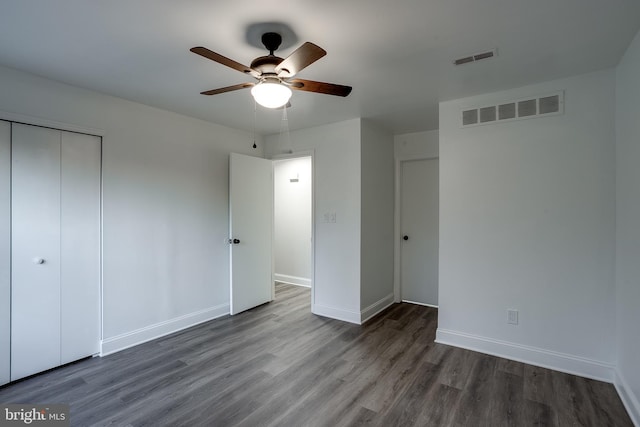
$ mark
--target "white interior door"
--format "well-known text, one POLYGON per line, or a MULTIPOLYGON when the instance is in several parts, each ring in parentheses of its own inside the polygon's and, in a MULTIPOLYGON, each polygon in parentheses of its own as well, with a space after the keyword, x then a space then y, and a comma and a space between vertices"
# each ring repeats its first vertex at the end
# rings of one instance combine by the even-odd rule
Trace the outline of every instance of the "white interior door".
POLYGON ((401 297, 403 301, 438 306, 438 270, 439 226, 439 166, 438 159, 405 161, 401 163, 401 228, 402 232, 401 257, 401 297))
POLYGON ((61 319, 61 364, 67 363, 100 352, 100 247, 101 141, 99 137, 69 132, 62 132, 61 173, 61 216, 60 220, 61 236, 60 248, 61 252, 61 297, 60 301, 61 319))
POLYGON ((272 240, 273 228, 273 193, 272 162, 265 159, 232 153, 230 157, 230 248, 231 266, 230 311, 232 315, 272 300, 273 274, 272 240))
POLYGON ((99 351, 100 329, 100 183, 101 142, 99 137, 12 123, 11 191, 11 380, 16 380, 56 366, 95 354, 99 351))
POLYGON ((60 157, 61 135, 59 131, 39 127, 14 124, 12 128, 12 281, 11 309, 12 313, 11 330, 11 379, 15 380, 60 365, 60 157))

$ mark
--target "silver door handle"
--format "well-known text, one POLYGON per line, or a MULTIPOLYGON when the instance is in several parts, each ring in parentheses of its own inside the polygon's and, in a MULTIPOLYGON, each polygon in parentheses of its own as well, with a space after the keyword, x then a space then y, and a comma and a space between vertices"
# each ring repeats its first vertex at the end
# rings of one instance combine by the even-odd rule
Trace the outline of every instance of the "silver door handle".
POLYGON ((37 258, 37 257, 33 259, 33 261, 35 264, 39 264, 40 265, 45 263, 46 261, 46 260, 42 258, 37 258))

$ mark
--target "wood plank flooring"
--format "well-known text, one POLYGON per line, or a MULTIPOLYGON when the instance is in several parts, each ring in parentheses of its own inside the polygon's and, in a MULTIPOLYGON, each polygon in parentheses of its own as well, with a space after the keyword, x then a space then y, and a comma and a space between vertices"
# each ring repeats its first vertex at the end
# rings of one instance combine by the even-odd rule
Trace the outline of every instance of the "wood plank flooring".
POLYGON ((0 403, 70 403, 72 426, 358 426, 633 426, 612 385, 465 350, 434 343, 437 318, 437 309, 407 304, 396 304, 362 327, 310 314, 309 289, 278 284, 275 301, 233 317, 227 316, 106 357, 83 360, 0 388, 0 403))

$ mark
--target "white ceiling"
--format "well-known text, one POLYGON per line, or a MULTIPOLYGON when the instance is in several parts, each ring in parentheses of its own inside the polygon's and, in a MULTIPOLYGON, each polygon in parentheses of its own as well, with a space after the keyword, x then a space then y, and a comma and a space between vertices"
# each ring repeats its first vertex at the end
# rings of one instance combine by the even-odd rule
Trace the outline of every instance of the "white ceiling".
MULTIPOLYGON (((254 127, 254 108, 249 89, 207 97, 198 92, 251 80, 248 76, 188 52, 191 47, 201 45, 246 65, 266 52, 248 44, 245 38, 248 25, 259 22, 282 22, 288 24, 299 38, 295 46, 275 53, 284 58, 305 40, 317 43, 329 54, 304 70, 297 77, 354 86, 348 98, 294 91, 288 115, 291 130, 359 117, 369 118, 397 134, 438 128, 438 102, 616 66, 640 25, 640 0, 282 0, 278 1, 226 0, 0 0, 0 64, 75 85, 248 131, 254 127), (489 61, 453 67, 452 59, 497 47, 499 56, 489 61)), ((257 107, 256 132, 265 134, 278 133, 281 127, 282 112, 257 107)))

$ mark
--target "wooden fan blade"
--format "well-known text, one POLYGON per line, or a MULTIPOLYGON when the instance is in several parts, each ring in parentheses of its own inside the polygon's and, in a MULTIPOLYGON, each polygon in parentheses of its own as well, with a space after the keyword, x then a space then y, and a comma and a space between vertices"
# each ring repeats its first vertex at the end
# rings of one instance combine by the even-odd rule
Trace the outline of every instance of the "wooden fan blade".
POLYGON ((208 49, 203 47, 192 47, 190 51, 208 59, 212 60, 226 66, 257 78, 260 76, 260 73, 244 65, 208 49))
POLYGON ((239 84, 226 87, 216 89, 203 92, 200 93, 203 95, 213 95, 242 89, 252 87, 254 86, 254 83, 243 83, 239 84))
POLYGON ((293 79, 288 81, 292 89, 326 94, 345 97, 351 93, 353 87, 321 82, 299 79, 293 79))
POLYGON ((322 57, 326 55, 326 51, 313 43, 306 42, 276 66, 275 71, 279 77, 291 77, 322 57))

